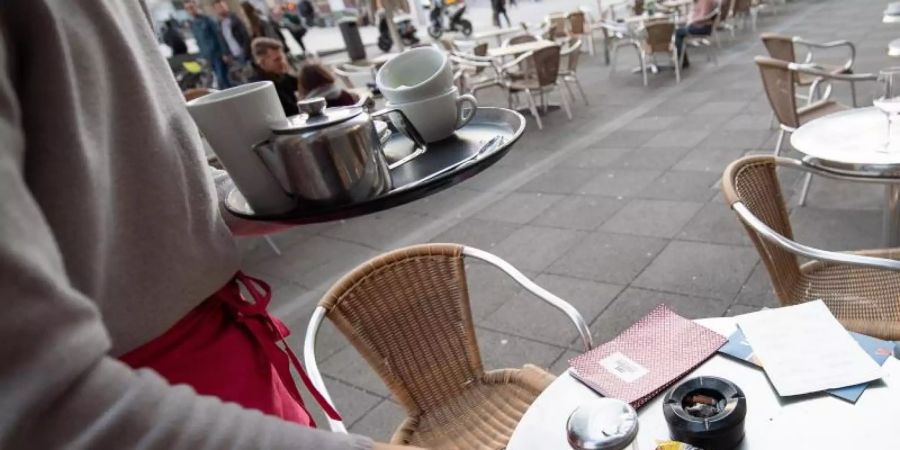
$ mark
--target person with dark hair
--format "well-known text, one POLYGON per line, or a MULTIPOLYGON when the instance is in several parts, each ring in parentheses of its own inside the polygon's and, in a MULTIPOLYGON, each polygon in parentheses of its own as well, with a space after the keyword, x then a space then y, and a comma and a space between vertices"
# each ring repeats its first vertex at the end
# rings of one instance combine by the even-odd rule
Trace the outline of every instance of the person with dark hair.
POLYGON ((188 53, 187 46, 177 21, 173 19, 168 19, 165 23, 162 35, 163 43, 167 45, 172 51, 172 56, 184 55, 188 53))
MULTIPOLYGON (((291 20, 291 16, 285 14, 283 9, 280 5, 276 5, 271 8, 271 20, 275 25, 277 27, 283 28, 289 31, 294 39, 301 48, 305 55, 307 51, 303 39, 307 32, 307 30, 302 24, 298 17, 293 16, 294 20, 291 20)), ((285 40, 282 35, 282 43, 286 49, 288 48, 285 40)))
POLYGON ((238 65, 243 66, 247 62, 250 57, 250 48, 251 38, 246 27, 240 18, 230 10, 229 4, 224 0, 215 0, 212 5, 220 19, 219 24, 221 33, 231 56, 238 65))
POLYGON ((307 27, 313 27, 315 18, 315 9, 310 0, 300 0, 298 7, 298 11, 300 16, 304 18, 307 27))
POLYGON ((221 34, 218 24, 210 17, 201 13, 199 6, 192 0, 187 0, 184 4, 185 9, 192 17, 190 27, 200 52, 201 57, 205 59, 211 67, 216 80, 217 86, 221 89, 230 88, 232 84, 228 76, 227 62, 230 58, 226 44, 221 34))
POLYGON ((254 74, 249 81, 272 81, 274 85, 283 109, 288 116, 298 114, 297 99, 298 79, 289 73, 290 67, 280 42, 270 38, 262 37, 253 40, 251 46, 253 58, 254 74))
POLYGON ((344 106, 349 106, 355 104, 357 100, 354 95, 338 86, 333 74, 324 66, 319 63, 309 63, 302 66, 298 77, 298 90, 301 98, 306 99, 317 97, 325 97, 327 107, 344 106))
POLYGON ((282 37, 273 24, 264 16, 257 11, 256 7, 247 1, 243 1, 240 5, 249 23, 249 32, 251 39, 264 37, 274 39, 281 41, 282 37))

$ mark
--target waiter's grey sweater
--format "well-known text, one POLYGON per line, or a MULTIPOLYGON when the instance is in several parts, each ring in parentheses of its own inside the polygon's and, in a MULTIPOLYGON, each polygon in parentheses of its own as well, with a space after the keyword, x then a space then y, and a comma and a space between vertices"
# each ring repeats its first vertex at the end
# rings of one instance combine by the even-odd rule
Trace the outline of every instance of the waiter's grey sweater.
POLYGON ((151 370, 132 370, 114 357, 158 336, 229 280, 240 266, 234 239, 221 215, 196 128, 154 36, 146 6, 139 0, 2 0, 0 8, 0 332, 0 448, 203 449, 369 449, 370 439, 305 428, 207 396, 199 396, 188 386, 172 386, 151 370))

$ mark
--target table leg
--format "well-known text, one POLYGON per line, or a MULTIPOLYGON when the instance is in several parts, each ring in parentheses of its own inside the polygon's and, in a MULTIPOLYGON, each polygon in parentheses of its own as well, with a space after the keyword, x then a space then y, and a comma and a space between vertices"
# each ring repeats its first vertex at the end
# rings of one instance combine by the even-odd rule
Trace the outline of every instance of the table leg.
POLYGON ((886 247, 891 248, 900 246, 900 184, 890 184, 886 186, 886 202, 883 214, 883 242, 886 247))

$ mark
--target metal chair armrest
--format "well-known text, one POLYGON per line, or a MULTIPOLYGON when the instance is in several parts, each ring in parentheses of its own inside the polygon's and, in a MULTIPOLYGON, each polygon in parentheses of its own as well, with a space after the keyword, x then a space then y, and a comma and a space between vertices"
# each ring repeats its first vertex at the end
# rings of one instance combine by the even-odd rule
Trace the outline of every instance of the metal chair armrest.
MULTIPOLYGON (((313 313, 307 328, 305 337, 303 351, 304 365, 310 379, 314 386, 324 398, 327 401, 333 406, 335 405, 328 392, 321 374, 316 363, 315 350, 316 339, 319 328, 324 319, 326 311, 323 306, 317 306, 313 313)), ((329 429, 333 432, 348 434, 347 430, 343 422, 341 421, 328 418, 329 429)))
POLYGON ((854 64, 856 56, 856 47, 852 42, 845 40, 839 40, 822 43, 814 42, 806 40, 800 37, 794 37, 792 40, 794 44, 807 47, 808 51, 807 62, 812 62, 813 49, 829 49, 841 47, 847 47, 850 55, 848 59, 843 65, 843 69, 848 71, 851 70, 854 64))
POLYGON ((853 82, 864 81, 877 81, 877 75, 872 73, 846 74, 836 74, 828 71, 819 65, 814 63, 789 63, 789 69, 794 71, 832 80, 853 82))
POLYGON ((575 307, 536 284, 506 261, 490 253, 474 248, 465 246, 462 253, 468 257, 472 257, 488 263, 498 268, 504 272, 524 288, 539 298, 562 312, 572 321, 580 336, 584 350, 588 351, 593 348, 593 343, 591 333, 585 320, 575 307))
POLYGON ((506 72, 510 69, 515 67, 525 60, 533 56, 534 52, 532 50, 521 55, 510 62, 505 64, 500 65, 499 69, 500 68, 502 72, 506 72))
POLYGON ((807 246, 796 242, 785 237, 771 228, 759 219, 741 202, 737 202, 732 205, 732 209, 736 212, 742 221, 765 239, 792 253, 819 261, 835 263, 900 272, 900 261, 864 255, 865 254, 828 251, 807 246))

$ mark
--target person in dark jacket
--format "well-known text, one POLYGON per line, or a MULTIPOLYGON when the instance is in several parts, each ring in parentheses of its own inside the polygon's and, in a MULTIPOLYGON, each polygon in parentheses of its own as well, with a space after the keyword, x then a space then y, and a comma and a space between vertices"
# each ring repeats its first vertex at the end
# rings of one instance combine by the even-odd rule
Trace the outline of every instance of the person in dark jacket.
POLYGON ((228 3, 224 0, 214 0, 213 6, 219 18, 220 31, 230 55, 237 64, 242 66, 249 61, 251 50, 250 52, 251 37, 243 21, 235 14, 230 9, 228 3))
POLYGON ((307 28, 314 26, 315 10, 310 0, 301 0, 298 5, 298 11, 301 17, 305 19, 307 28))
POLYGON ((249 81, 273 81, 282 107, 288 116, 298 114, 297 100, 298 79, 289 73, 290 69, 282 44, 275 39, 264 37, 253 39, 251 46, 253 58, 254 74, 249 81))
POLYGON ((219 88, 223 89, 233 86, 228 76, 228 71, 226 63, 229 58, 227 48, 219 29, 218 25, 214 19, 201 13, 199 6, 193 0, 189 0, 184 3, 185 10, 193 17, 190 23, 192 33, 196 41, 201 55, 211 66, 219 88))
POLYGON ((495 26, 500 27, 501 25, 500 17, 501 15, 505 18, 507 23, 507 27, 511 27, 511 23, 506 11, 506 4, 505 0, 491 0, 492 7, 493 11, 493 20, 495 26))
POLYGON ((170 19, 165 22, 162 34, 162 40, 172 51, 173 56, 183 55, 188 53, 187 46, 178 24, 176 20, 170 19))

